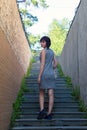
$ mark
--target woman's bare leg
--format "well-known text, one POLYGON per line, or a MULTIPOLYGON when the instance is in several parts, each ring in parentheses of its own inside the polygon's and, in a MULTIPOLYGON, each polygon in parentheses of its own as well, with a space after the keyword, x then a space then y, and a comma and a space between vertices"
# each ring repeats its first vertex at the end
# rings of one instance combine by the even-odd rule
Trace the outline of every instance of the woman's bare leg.
POLYGON ((51 114, 53 108, 54 102, 54 90, 53 89, 49 89, 48 91, 49 101, 48 114, 48 115, 51 114))
POLYGON ((39 98, 40 107, 40 111, 42 111, 44 108, 44 97, 45 91, 42 89, 40 89, 39 98))

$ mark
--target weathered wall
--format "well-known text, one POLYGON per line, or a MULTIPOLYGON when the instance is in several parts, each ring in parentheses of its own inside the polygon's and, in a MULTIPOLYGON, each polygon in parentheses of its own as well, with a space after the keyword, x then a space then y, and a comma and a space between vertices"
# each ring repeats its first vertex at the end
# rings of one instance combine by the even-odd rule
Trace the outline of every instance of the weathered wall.
POLYGON ((23 31, 20 19, 18 10, 16 2, 16 0, 8 0, 10 1, 4 0, 5 1, 1 0, 0 3, 0 25, 10 44, 10 45, 14 52, 24 71, 26 71, 27 67, 29 63, 28 61, 29 61, 30 50, 27 42, 25 36, 24 31, 23 31))
POLYGON ((26 72, 29 65, 31 54, 31 52, 27 41, 24 33, 20 19, 19 13, 17 7, 16 0, 0 0, 0 130, 8 130, 9 126, 12 109, 12 104, 14 101, 20 88, 21 81, 23 76, 26 72))
POLYGON ((80 90, 81 96, 87 106, 87 12, 86 14, 87 8, 87 0, 81 0, 81 1, 76 14, 72 23, 71 27, 67 36, 66 42, 63 49, 62 53, 59 59, 59 61, 65 74, 66 75, 70 76, 72 80, 74 87, 76 86, 80 86, 80 90))

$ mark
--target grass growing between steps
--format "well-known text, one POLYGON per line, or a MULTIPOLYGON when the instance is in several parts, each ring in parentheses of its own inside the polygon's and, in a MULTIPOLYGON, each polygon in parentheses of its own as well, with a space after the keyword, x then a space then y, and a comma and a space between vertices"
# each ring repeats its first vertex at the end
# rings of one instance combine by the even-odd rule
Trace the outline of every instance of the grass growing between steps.
POLYGON ((64 72, 63 74, 62 68, 60 64, 58 64, 57 67, 59 73, 61 77, 64 77, 64 72))
POLYGON ((79 101, 79 111, 83 112, 87 112, 87 108, 84 103, 80 96, 80 89, 78 88, 81 88, 77 86, 74 90, 73 88, 72 97, 73 95, 74 99, 79 101))
POLYGON ((10 123, 10 128, 13 127, 15 120, 16 119, 18 118, 21 112, 20 111, 20 107, 23 100, 24 100, 23 97, 24 92, 28 92, 29 90, 26 85, 26 80, 25 82, 26 77, 29 77, 30 76, 30 72, 32 65, 32 63, 36 62, 35 61, 33 58, 30 63, 30 65, 28 69, 26 74, 24 76, 21 83, 21 86, 16 99, 14 103, 13 104, 13 110, 10 123))
POLYGON ((72 87, 72 82, 70 77, 68 76, 64 77, 66 78, 67 87, 72 87))
POLYGON ((24 76, 21 83, 21 87, 19 91, 16 99, 14 103, 13 104, 13 112, 11 117, 10 126, 11 127, 14 125, 15 119, 19 117, 20 111, 20 107, 21 103, 23 100, 23 96, 24 92, 26 92, 30 90, 28 89, 27 88, 27 87, 25 83, 25 76, 24 76))
POLYGON ((26 77, 30 76, 30 69, 31 71, 32 64, 36 62, 34 58, 32 58, 30 63, 30 67, 29 65, 27 72, 25 76, 26 77))
POLYGON ((58 71, 61 77, 65 77, 67 85, 68 85, 68 87, 72 86, 72 82, 70 77, 69 76, 65 76, 62 70, 62 68, 60 64, 58 64, 57 69, 58 67, 58 71))
MULTIPOLYGON (((87 113, 87 108, 84 103, 80 96, 80 87, 77 86, 75 87, 74 88, 72 84, 71 78, 69 76, 65 76, 62 70, 62 68, 60 64, 58 66, 58 71, 61 77, 65 77, 67 85, 67 87, 73 87, 73 92, 72 90, 72 95, 74 99, 75 100, 79 101, 79 111, 84 112, 86 112, 87 113)), ((84 116, 87 118, 87 114, 84 116)))

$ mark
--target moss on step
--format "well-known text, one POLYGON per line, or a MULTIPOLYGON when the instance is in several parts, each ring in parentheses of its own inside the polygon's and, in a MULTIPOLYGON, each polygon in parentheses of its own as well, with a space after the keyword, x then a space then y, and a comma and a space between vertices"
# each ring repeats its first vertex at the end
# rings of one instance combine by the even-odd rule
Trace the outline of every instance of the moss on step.
POLYGON ((24 99, 23 96, 24 92, 29 92, 30 91, 28 87, 27 89, 26 80, 25 82, 26 77, 29 77, 30 75, 30 70, 32 66, 32 63, 36 61, 33 59, 32 58, 28 69, 26 74, 24 76, 21 83, 21 86, 16 99, 14 103, 13 104, 13 110, 10 123, 10 127, 13 127, 15 120, 16 119, 18 118, 21 112, 20 109, 21 104, 24 99))
MULTIPOLYGON (((84 112, 86 112, 87 113, 87 108, 80 96, 80 88, 81 87, 77 86, 74 87, 73 86, 72 83, 71 78, 69 76, 65 76, 62 70, 62 69, 61 65, 58 65, 58 71, 60 75, 60 76, 65 77, 66 83, 68 87, 73 87, 72 93, 71 94, 73 97, 73 99, 79 101, 79 111, 84 112)), ((87 118, 87 114, 84 116, 87 118)))
POLYGON ((64 72, 63 74, 62 68, 60 64, 57 65, 58 71, 61 77, 64 77, 64 72))

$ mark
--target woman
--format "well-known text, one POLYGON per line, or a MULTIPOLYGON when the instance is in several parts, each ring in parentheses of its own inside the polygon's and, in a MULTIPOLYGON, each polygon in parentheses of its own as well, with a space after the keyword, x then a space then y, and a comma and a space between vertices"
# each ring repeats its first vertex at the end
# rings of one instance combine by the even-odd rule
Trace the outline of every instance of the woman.
POLYGON ((55 58, 53 50, 50 49, 51 41, 49 37, 45 36, 43 36, 40 40, 41 45, 43 48, 43 49, 40 54, 40 71, 38 76, 39 92, 39 98, 40 108, 40 112, 37 118, 38 119, 52 119, 52 112, 54 101, 54 95, 55 81, 54 68, 56 68, 57 64, 57 62, 55 58), (48 90, 49 102, 48 110, 47 115, 44 109, 44 102, 45 90, 48 90))

